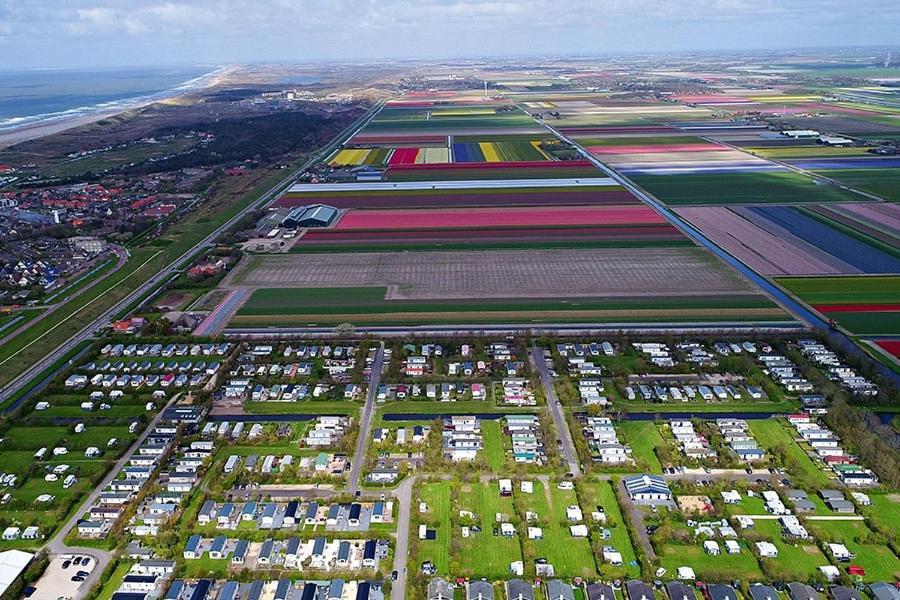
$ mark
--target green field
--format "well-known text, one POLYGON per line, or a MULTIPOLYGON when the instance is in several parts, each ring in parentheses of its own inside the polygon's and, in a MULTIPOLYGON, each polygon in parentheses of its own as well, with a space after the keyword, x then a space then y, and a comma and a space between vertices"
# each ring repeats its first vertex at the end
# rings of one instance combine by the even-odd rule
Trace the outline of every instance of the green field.
POLYGON ((896 302, 900 295, 900 276, 838 276, 834 277, 816 277, 776 278, 778 283, 811 305, 822 304, 863 304, 896 302))
POLYGON ((610 540, 604 541, 604 545, 611 545, 623 556, 623 567, 613 567, 607 564, 599 565, 599 570, 603 575, 613 577, 639 577, 641 573, 640 567, 637 563, 637 558, 614 491, 609 481, 600 481, 595 483, 581 482, 578 487, 580 497, 582 501, 582 508, 586 516, 600 506, 604 509, 607 520, 605 526, 610 532, 610 540))
POLYGON ((864 168, 866 169, 829 170, 821 171, 816 174, 833 179, 842 183, 876 195, 893 202, 900 202, 900 169, 880 168, 864 168))
POLYGON ((741 552, 737 554, 727 554, 720 542, 721 553, 717 556, 707 554, 699 541, 695 544, 666 544, 656 549, 661 566, 668 571, 667 577, 673 577, 679 567, 684 566, 689 566, 694 569, 697 578, 706 581, 729 581, 736 578, 746 581, 758 581, 764 579, 763 575, 755 558, 746 544, 741 544, 741 552))
POLYGON ((428 513, 419 515, 421 520, 431 529, 436 530, 436 540, 418 540, 419 562, 432 561, 437 569, 437 575, 450 575, 450 547, 453 533, 451 527, 451 484, 448 480, 443 482, 422 484, 419 499, 430 507, 428 513))
POLYGON ((781 535, 781 526, 777 520, 756 520, 753 531, 764 539, 773 543, 778 548, 778 556, 774 558, 764 558, 759 560, 770 579, 779 579, 785 581, 799 580, 803 581, 820 574, 819 567, 831 563, 812 541, 796 544, 785 541, 781 535))
POLYGON ((787 172, 710 174, 644 175, 631 177, 637 184, 663 202, 670 205, 721 205, 763 203, 785 203, 859 201, 861 196, 829 184, 816 184, 813 179, 791 171, 787 172))
POLYGON ((417 323, 528 322, 582 322, 586 320, 597 322, 707 322, 711 320, 746 321, 790 320, 789 316, 761 295, 699 296, 676 298, 610 298, 564 298, 443 300, 423 301, 385 300, 386 287, 363 287, 359 288, 308 288, 299 293, 293 288, 258 288, 229 323, 229 327, 297 327, 317 325, 325 326, 346 323, 366 325, 417 323))
POLYGON ((892 493, 869 493, 872 506, 863 508, 862 511, 872 521, 873 525, 886 530, 892 531, 895 537, 900 537, 900 494, 892 493))
POLYGON ((779 449, 783 452, 786 458, 785 466, 793 476, 801 477, 805 482, 815 484, 811 487, 818 489, 830 486, 831 481, 820 467, 815 464, 793 438, 792 432, 787 425, 776 419, 755 420, 748 420, 750 431, 759 444, 769 452, 779 449))
POLYGON ((560 490, 553 484, 540 481, 534 481, 534 494, 521 493, 517 488, 513 491, 520 509, 520 517, 524 517, 522 510, 536 512, 537 519, 527 524, 523 519, 520 534, 526 547, 531 546, 534 557, 545 558, 554 566, 556 575, 563 577, 593 577, 597 575, 590 541, 586 538, 575 538, 571 536, 566 518, 566 508, 571 505, 578 505, 578 499, 574 490, 560 490), (528 525, 542 528, 542 540, 527 540, 526 529, 528 525))
POLYGON ((481 421, 482 432, 482 436, 484 443, 484 451, 491 469, 495 472, 500 472, 503 468, 505 460, 505 455, 503 443, 502 423, 498 420, 492 420, 486 419, 481 421))
POLYGON ((618 428, 622 435, 622 442, 632 447, 632 456, 635 460, 637 470, 656 474, 662 474, 662 467, 655 453, 655 448, 663 446, 664 442, 654 421, 622 421, 618 423, 618 428))
POLYGON ((823 542, 844 544, 851 553, 856 554, 850 564, 861 566, 866 571, 865 582, 892 581, 900 577, 900 561, 887 546, 870 542, 873 533, 864 523, 851 521, 807 521, 806 525, 811 534, 823 542))
POLYGON ((453 562, 459 561, 459 570, 451 569, 452 574, 473 577, 487 577, 493 579, 501 579, 508 576, 510 563, 523 559, 518 537, 493 536, 493 528, 499 526, 494 517, 499 513, 510 520, 514 518, 515 511, 511 497, 500 497, 497 484, 486 485, 480 484, 461 484, 459 499, 459 510, 467 510, 475 513, 475 522, 480 525, 481 531, 473 534, 468 538, 460 538, 459 549, 453 562))

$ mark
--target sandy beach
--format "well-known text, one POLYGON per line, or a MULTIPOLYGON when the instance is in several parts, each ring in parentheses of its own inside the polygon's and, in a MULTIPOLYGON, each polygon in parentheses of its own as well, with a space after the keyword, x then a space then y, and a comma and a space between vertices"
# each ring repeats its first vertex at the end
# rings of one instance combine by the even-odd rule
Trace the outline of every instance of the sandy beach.
POLYGON ((232 66, 219 69, 205 77, 199 82, 197 86, 186 90, 180 90, 168 96, 125 102, 113 109, 68 117, 62 117, 25 125, 7 130, 0 131, 0 149, 20 143, 93 123, 126 112, 134 110, 156 103, 170 101, 195 93, 199 90, 206 89, 226 83, 238 68, 232 66))

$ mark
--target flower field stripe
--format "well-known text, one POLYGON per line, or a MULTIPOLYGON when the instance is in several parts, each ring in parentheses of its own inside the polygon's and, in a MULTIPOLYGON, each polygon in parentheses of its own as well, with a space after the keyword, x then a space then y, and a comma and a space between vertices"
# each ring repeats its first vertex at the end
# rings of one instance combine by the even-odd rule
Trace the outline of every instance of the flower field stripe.
MULTIPOLYGON (((585 160, 559 161, 533 161, 499 162, 492 163, 486 162, 469 162, 465 160, 460 160, 458 152, 460 146, 466 146, 466 144, 454 144, 453 148, 455 163, 438 164, 425 163, 407 164, 392 166, 391 170, 451 170, 459 168, 472 169, 525 169, 561 167, 578 168, 592 168, 593 164, 585 160)), ((465 152, 463 156, 468 156, 465 152)))
POLYGON ((816 310, 823 313, 867 312, 896 312, 900 311, 900 303, 883 303, 881 304, 819 304, 813 305, 816 310))
POLYGON ((486 162, 505 162, 498 151, 497 145, 491 142, 478 142, 478 147, 486 162))
POLYGON ((595 155, 618 154, 642 154, 688 152, 731 151, 730 148, 716 144, 708 143, 706 144, 664 144, 642 145, 638 144, 632 145, 589 146, 585 148, 588 152, 595 155))
POLYGON ((771 206, 750 208, 755 214, 789 231, 794 235, 816 246, 843 261, 859 269, 864 273, 900 273, 900 260, 836 229, 807 216, 792 207, 771 206))
POLYGON ((881 348, 887 352, 895 357, 900 358, 900 340, 877 340, 873 342, 881 348))
POLYGON ((393 229, 428 229, 482 227, 536 227, 607 225, 644 225, 665 224, 665 219, 645 205, 620 206, 500 208, 458 209, 411 209, 349 210, 334 227, 335 231, 393 229))

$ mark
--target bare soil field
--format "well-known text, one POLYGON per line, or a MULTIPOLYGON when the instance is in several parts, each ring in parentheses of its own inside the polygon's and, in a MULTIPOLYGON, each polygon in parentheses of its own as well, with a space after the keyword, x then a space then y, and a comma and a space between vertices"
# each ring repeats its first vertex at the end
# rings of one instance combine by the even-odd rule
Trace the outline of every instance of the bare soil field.
POLYGON ((223 287, 284 288, 367 287, 384 286, 389 288, 387 300, 577 297, 670 297, 754 293, 755 289, 746 280, 699 248, 632 248, 626 249, 541 250, 509 250, 462 252, 378 252, 257 256, 245 259, 223 282, 223 287))

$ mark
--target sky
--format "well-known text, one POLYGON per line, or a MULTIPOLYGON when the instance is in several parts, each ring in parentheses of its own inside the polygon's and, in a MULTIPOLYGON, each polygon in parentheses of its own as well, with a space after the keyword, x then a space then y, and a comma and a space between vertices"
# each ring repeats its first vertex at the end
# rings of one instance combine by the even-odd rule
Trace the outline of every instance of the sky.
POLYGON ((900 3, 896 0, 247 0, 0 0, 0 70, 35 68, 127 66, 131 65, 316 61, 527 55, 597 55, 621 53, 897 44, 900 39, 900 3))

